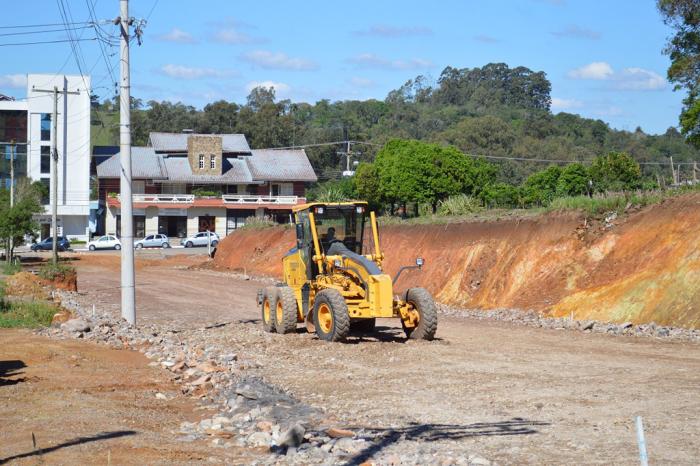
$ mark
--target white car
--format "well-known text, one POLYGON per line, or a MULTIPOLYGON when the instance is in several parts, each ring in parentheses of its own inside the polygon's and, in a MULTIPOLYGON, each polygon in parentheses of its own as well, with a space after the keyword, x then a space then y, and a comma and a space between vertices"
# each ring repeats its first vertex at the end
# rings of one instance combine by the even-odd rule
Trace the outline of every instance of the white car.
POLYGON ((88 248, 90 251, 94 251, 98 249, 110 249, 121 250, 121 244, 120 240, 116 237, 112 235, 105 235, 96 240, 90 241, 88 244, 88 248))
POLYGON ((206 232, 200 232, 189 237, 181 239, 181 245, 187 248, 198 246, 207 246, 211 240, 211 246, 215 247, 219 244, 220 239, 217 233, 205 231, 206 232))
POLYGON ((167 236, 163 234, 156 234, 154 235, 149 235, 144 238, 140 240, 135 242, 134 247, 137 249, 158 247, 156 248, 171 248, 167 236))

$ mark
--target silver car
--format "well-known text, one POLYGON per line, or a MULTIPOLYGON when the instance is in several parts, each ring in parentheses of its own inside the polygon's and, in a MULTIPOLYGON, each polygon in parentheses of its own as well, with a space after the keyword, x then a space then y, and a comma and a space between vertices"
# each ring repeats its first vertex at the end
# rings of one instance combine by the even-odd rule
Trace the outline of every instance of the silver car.
POLYGON ((206 231, 204 232, 200 232, 188 237, 181 240, 181 245, 187 248, 197 246, 207 246, 211 239, 211 246, 216 247, 220 240, 219 236, 214 232, 210 232, 206 231))
POLYGON ((154 235, 149 235, 142 239, 134 243, 134 247, 138 249, 151 247, 152 248, 156 247, 159 248, 171 248, 167 236, 163 234, 156 234, 154 235))

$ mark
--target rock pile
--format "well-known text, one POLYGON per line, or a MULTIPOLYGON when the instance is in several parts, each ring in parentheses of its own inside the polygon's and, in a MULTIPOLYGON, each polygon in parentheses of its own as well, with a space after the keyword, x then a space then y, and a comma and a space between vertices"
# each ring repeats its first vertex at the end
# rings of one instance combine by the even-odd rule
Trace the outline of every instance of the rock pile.
POLYGON ((508 309, 485 310, 467 309, 459 309, 438 303, 438 311, 442 314, 450 316, 471 318, 483 320, 495 320, 509 322, 520 325, 552 329, 563 329, 586 332, 645 337, 666 338, 678 340, 700 342, 700 330, 666 326, 661 326, 654 323, 634 325, 630 322, 620 323, 603 322, 592 320, 576 320, 566 317, 559 318, 553 317, 547 317, 535 311, 523 311, 508 309))
MULTIPOLYGON (((169 371, 173 380, 180 385, 182 394, 199 400, 202 408, 215 413, 197 422, 184 422, 172 433, 185 442, 206 441, 216 448, 250 448, 260 453, 258 464, 371 464, 381 465, 433 464, 437 461, 446 465, 491 464, 475 454, 466 458, 443 445, 426 449, 420 442, 403 439, 400 445, 394 440, 387 442, 387 433, 364 428, 353 429, 338 424, 334 417, 299 401, 290 394, 248 373, 248 369, 259 367, 259 363, 251 355, 234 352, 208 342, 208 334, 222 325, 218 325, 189 330, 172 330, 159 325, 148 325, 135 328, 123 320, 81 305, 79 294, 60 291, 61 303, 78 317, 39 332, 55 338, 80 338, 119 348, 138 350, 151 360, 150 364, 169 371)), ((168 399, 167 394, 155 393, 154 400, 168 399)))

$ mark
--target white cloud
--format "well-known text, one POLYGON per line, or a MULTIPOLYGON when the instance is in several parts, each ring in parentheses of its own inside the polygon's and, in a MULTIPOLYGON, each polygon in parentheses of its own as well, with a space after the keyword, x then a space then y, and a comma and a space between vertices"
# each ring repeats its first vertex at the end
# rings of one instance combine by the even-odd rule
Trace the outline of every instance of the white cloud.
POLYGON ((351 58, 348 61, 362 67, 401 70, 411 70, 429 68, 433 66, 432 62, 428 60, 418 58, 414 58, 406 60, 391 60, 369 53, 364 53, 351 58))
POLYGON ((574 79, 582 79, 603 80, 611 78, 613 76, 614 72, 611 66, 605 62, 593 62, 589 64, 573 70, 569 71, 568 76, 574 79))
POLYGON ((297 71, 312 70, 317 68, 316 63, 307 59, 290 57, 283 53, 279 52, 276 53, 263 50, 257 50, 242 55, 241 59, 253 65, 266 69, 292 70, 297 71))
POLYGON ((288 95, 291 89, 291 88, 288 84, 281 82, 277 82, 269 80, 264 81, 252 81, 248 83, 245 88, 247 92, 251 92, 254 88, 259 87, 270 88, 274 88, 277 97, 283 97, 288 95))
POLYGON ((412 27, 399 27, 379 24, 370 26, 368 29, 354 32, 356 35, 365 36, 392 37, 422 36, 431 35, 433 34, 433 30, 427 27, 420 27, 416 26, 412 27))
POLYGON ((0 87, 13 88, 22 88, 26 87, 27 83, 27 79, 26 75, 22 74, 9 74, 5 75, 0 75, 0 87))
POLYGON ((664 89, 667 84, 665 79, 656 72, 637 67, 629 67, 617 72, 606 62, 594 62, 582 67, 569 71, 568 76, 574 79, 605 80, 611 81, 610 85, 613 89, 640 91, 664 89))
POLYGON ((565 110, 570 109, 579 108, 583 106, 583 102, 575 99, 568 99, 553 97, 551 104, 552 109, 565 110))
POLYGON ((658 74, 652 71, 635 67, 630 68, 626 68, 616 76, 617 83, 616 88, 624 90, 659 90, 665 88, 667 84, 665 79, 658 74))
POLYGON ((599 32, 595 31, 575 25, 571 25, 560 31, 555 31, 550 34, 560 38, 574 38, 581 39, 596 40, 600 39, 601 35, 599 32))
POLYGON ((178 43, 187 44, 193 44, 197 42, 195 38, 189 33, 178 28, 173 28, 170 32, 157 36, 157 39, 161 41, 178 43))
POLYGON ((224 43, 229 44, 247 44, 251 43, 256 42, 256 39, 245 33, 240 31, 233 27, 219 29, 219 30, 214 33, 213 38, 216 42, 224 43))
POLYGON ((234 73, 229 70, 222 70, 213 68, 199 67, 190 67, 182 65, 167 64, 162 66, 159 70, 161 73, 167 76, 178 79, 189 79, 187 80, 206 78, 220 78, 232 76, 234 73))
POLYGON ((376 83, 373 80, 365 78, 359 77, 351 77, 350 82, 353 86, 363 88, 369 88, 374 87, 376 83))

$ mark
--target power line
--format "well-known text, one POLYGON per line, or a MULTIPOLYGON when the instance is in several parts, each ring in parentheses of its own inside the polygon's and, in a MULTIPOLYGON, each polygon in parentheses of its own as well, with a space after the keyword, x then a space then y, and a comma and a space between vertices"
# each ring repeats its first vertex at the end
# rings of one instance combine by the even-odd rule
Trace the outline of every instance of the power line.
MULTIPOLYGON (((0 33, 0 36, 12 36, 21 35, 40 34, 56 32, 62 32, 66 29, 64 28, 60 29, 39 30, 35 31, 24 31, 8 33, 0 33)), ((86 26, 82 26, 69 29, 73 30, 77 30, 90 28, 93 26, 88 25, 86 26)))
MULTIPOLYGON (((49 23, 51 24, 46 24, 24 25, 4 26, 0 26, 0 29, 7 29, 30 28, 51 27, 60 26, 64 26, 66 23, 49 23)), ((88 22, 79 23, 81 22, 75 22, 73 23, 69 23, 69 25, 89 25, 88 22)))
MULTIPOLYGON (((68 39, 66 40, 62 40, 40 41, 30 42, 8 43, 0 43, 0 47, 11 46, 20 46, 31 45, 50 44, 61 43, 72 42, 68 39)), ((96 38, 76 39, 81 42, 97 40, 97 36, 96 38)))

